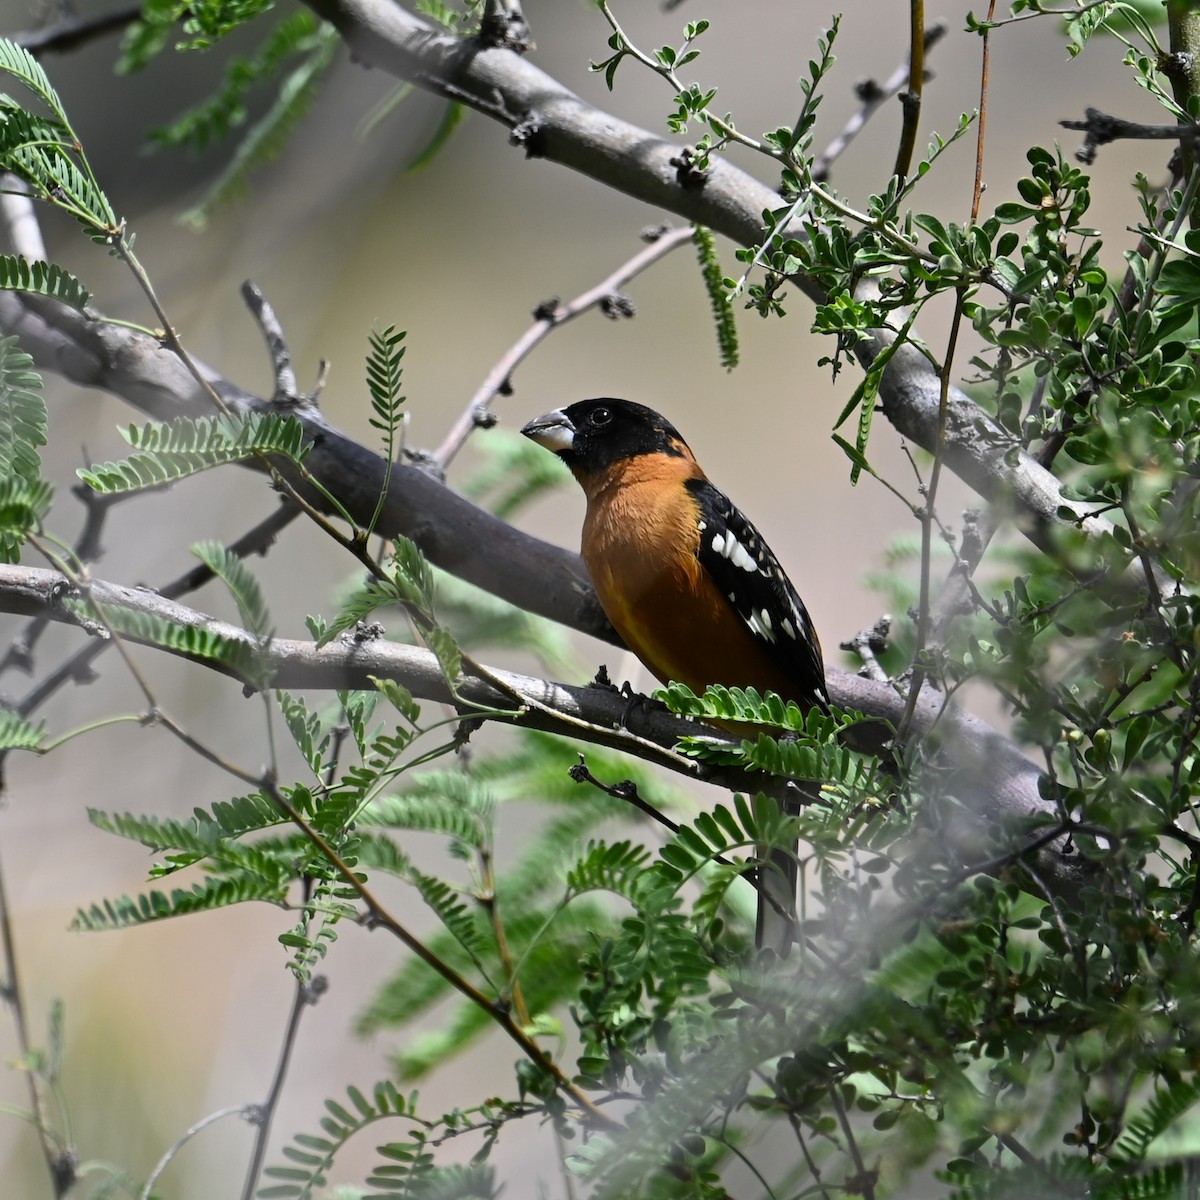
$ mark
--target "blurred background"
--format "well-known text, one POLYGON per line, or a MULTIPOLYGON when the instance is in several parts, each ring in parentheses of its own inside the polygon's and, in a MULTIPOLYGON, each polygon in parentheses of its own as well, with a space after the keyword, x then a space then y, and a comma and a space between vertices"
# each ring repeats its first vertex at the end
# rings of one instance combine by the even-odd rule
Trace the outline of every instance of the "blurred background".
MULTIPOLYGON (((365 118, 396 89, 396 80, 352 64, 344 54, 286 151, 200 233, 178 222, 224 163, 222 146, 198 158, 146 152, 147 132, 211 91, 226 55, 249 52, 260 34, 252 30, 207 55, 165 53, 140 75, 114 77, 115 39, 44 60, 115 208, 137 234, 137 250, 191 352, 251 391, 271 388, 270 363, 237 289, 251 277, 278 309, 305 388, 326 358, 333 366, 321 407, 332 422, 373 443, 362 365, 373 323, 408 330, 409 445, 435 447, 491 367, 523 332, 540 301, 584 292, 639 249, 638 232, 664 215, 509 146, 504 129, 471 114, 442 154, 417 173, 407 169, 439 124, 443 102, 415 94, 366 134, 365 118)), ((0 817, 0 851, 33 1040, 42 1045, 51 1001, 66 1003, 66 1050, 62 1092, 82 1156, 124 1164, 141 1179, 183 1130, 212 1110, 265 1096, 293 988, 276 936, 293 923, 286 913, 246 906, 188 921, 95 936, 66 932, 76 908, 142 888, 148 856, 89 827, 84 809, 187 812, 230 795, 228 780, 157 731, 130 723, 77 739, 45 761, 11 758, 0 817)), ((836 645, 876 619, 890 604, 865 578, 887 572, 893 540, 917 534, 906 508, 868 477, 852 489, 846 460, 828 433, 859 379, 816 366, 831 349, 808 333, 812 306, 792 292, 785 321, 741 314, 742 365, 729 374, 719 364, 708 305, 691 250, 684 248, 629 286, 637 317, 613 322, 594 312, 556 332, 514 376, 515 394, 498 402, 499 437, 545 409, 595 394, 628 397, 662 409, 682 430, 708 472, 762 528, 808 603, 833 665, 843 662, 836 645)), ((1121 67, 1122 45, 1098 38, 1074 61, 1054 25, 1042 20, 1008 26, 993 37, 984 206, 1013 198, 1028 146, 1079 143, 1057 125, 1092 105, 1131 119, 1164 120, 1121 67)), ((752 134, 793 121, 802 99, 797 85, 832 10, 826 0, 695 0, 666 15, 646 0, 614 5, 629 34, 645 48, 678 42, 685 20, 713 21, 688 74, 721 89, 715 106, 752 134)), ((344 928, 324 967, 331 990, 305 1017, 270 1159, 296 1130, 316 1130, 323 1099, 385 1075, 388 1043, 356 1040, 352 1021, 403 952, 382 934, 344 928)), ((164 583, 192 565, 183 547, 203 537, 231 541, 276 504, 258 476, 230 470, 115 509, 96 574, 122 583, 164 583)), ((625 62, 612 95, 587 64, 607 57, 608 26, 585 0, 525 0, 539 65, 588 100, 661 133, 673 99, 663 82, 625 62)), ((908 55, 908 4, 848 5, 814 140, 822 148, 858 108, 853 86, 864 77, 884 81, 908 55)), ((140 418, 115 398, 48 379, 51 475, 59 484, 56 531, 70 537, 83 514, 66 494, 78 464, 122 455, 117 426, 140 418)), ((234 760, 256 770, 263 756, 262 707, 220 679, 140 656, 168 709, 234 760)), ((257 570, 281 636, 303 636, 306 612, 324 610, 355 564, 313 530, 296 523, 257 570)), ((963 30, 968 6, 931 1, 926 13, 950 28, 930 57, 919 148, 978 105, 981 40, 963 30)), ((231 1121, 208 1131, 184 1150, 158 1189, 177 1200, 238 1194, 251 1132, 231 1121)), ((1104 148, 1093 171, 1094 225, 1113 232, 1104 262, 1115 273, 1139 215, 1132 174, 1167 157, 1126 143, 1104 148)), ((154 323, 131 278, 65 221, 46 218, 50 256, 81 277, 107 315, 154 323)), ((856 205, 887 182, 899 127, 899 103, 889 103, 834 167, 833 184, 856 205)), ((507 1128, 498 1153, 511 1195, 562 1194, 549 1133, 528 1123, 507 1128)), ((422 1087, 429 1111, 510 1088, 512 1049, 497 1038, 469 1066, 459 1061, 422 1087)), ((67 690, 43 716, 56 731, 141 705, 126 675, 104 658, 98 685, 67 690)), ((950 150, 917 195, 916 208, 961 223, 970 213, 974 133, 950 150)), ((0 1118, 0 1196, 39 1198, 51 1193, 30 1126, 0 1118)), ((583 501, 572 489, 522 515, 525 529, 575 548, 583 501)), ((896 484, 915 497, 914 477, 896 435, 879 419, 870 458, 896 484)), ((50 20, 48 5, 0 0, 0 32, 12 35, 50 20)), ((580 682, 605 660, 615 678, 636 675, 611 649, 579 638, 580 682)), ((26 1107, 25 1083, 13 1068, 0 1074, 0 1105, 26 1107)), ((936 353, 945 345, 947 312, 930 310, 920 327, 936 353)), ((353 1179, 385 1131, 344 1158, 334 1179, 353 1179)), ((0 1008, 0 1055, 10 1063, 17 1051, 9 1012, 0 1008)), ((70 647, 52 634, 38 652, 38 668, 53 666, 70 647)), ((192 599, 197 608, 231 617, 231 606, 213 588, 192 599)), ((940 508, 952 525, 969 496, 947 484, 940 508)), ((475 469, 483 432, 452 469, 452 486, 475 469)), ((766 180, 770 164, 735 150, 731 157, 766 180)), ((728 275, 741 274, 729 244, 718 243, 728 275)), ((18 697, 28 684, 10 673, 0 687, 18 697)), ((105 12, 98 0, 85 0, 79 14, 105 12)), ((22 626, 4 621, 5 642, 22 626)))

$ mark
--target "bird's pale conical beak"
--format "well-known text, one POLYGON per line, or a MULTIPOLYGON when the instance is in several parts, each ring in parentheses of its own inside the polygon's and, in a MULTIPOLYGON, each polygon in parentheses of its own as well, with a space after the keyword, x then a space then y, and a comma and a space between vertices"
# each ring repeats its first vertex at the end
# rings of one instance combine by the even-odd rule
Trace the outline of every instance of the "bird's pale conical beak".
POLYGON ((521 430, 522 434, 544 447, 556 453, 567 451, 572 448, 576 431, 572 422, 562 410, 553 410, 530 421, 521 430))

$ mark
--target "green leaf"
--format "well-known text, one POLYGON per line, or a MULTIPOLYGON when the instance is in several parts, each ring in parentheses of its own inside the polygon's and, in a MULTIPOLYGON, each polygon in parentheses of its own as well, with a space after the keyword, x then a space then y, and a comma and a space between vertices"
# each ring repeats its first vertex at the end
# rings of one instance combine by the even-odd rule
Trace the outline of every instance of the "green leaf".
POLYGON ((832 435, 834 441, 843 451, 851 461, 856 471, 866 471, 873 474, 873 469, 863 453, 856 446, 852 446, 843 438, 836 433, 832 435))
POLYGON ((433 163, 449 142, 469 113, 467 106, 451 100, 445 107, 438 125, 430 139, 407 166, 408 173, 417 173, 433 163))
MULTIPOLYGON (((707 688, 701 697, 682 684, 673 681, 667 688, 657 690, 653 696, 679 715, 697 716, 709 721, 718 721, 768 725, 780 729, 802 732, 808 727, 806 723, 813 715, 805 716, 794 702, 785 702, 775 693, 761 694, 754 688, 728 688, 721 685, 713 685, 707 688)), ((817 713, 814 719, 819 722, 822 714, 817 713)))
POLYGON ((75 147, 74 137, 69 127, 56 117, 37 114, 29 111, 6 94, 0 92, 0 161, 20 161, 21 157, 36 150, 47 155, 73 152, 75 147))
MULTIPOLYGON (((166 866, 157 867, 152 873, 158 877, 214 856, 221 857, 227 851, 237 857, 241 868, 250 865, 249 860, 240 856, 251 851, 235 846, 236 840, 248 833, 259 833, 286 825, 286 819, 275 802, 260 792, 216 803, 210 812, 197 808, 189 820, 128 813, 111 813, 88 808, 88 819, 99 830, 135 841, 157 853, 168 852, 166 866)), ((280 873, 273 867, 266 867, 258 873, 275 880, 280 873)), ((254 853, 272 848, 266 840, 255 843, 254 853)), ((286 851, 290 860, 295 858, 294 848, 286 851)), ((293 789, 289 794, 294 804, 298 800, 293 789)), ((259 854, 259 867, 266 862, 259 854)))
POLYGON ((29 484, 35 484, 40 476, 41 464, 39 448, 47 442, 47 416, 40 377, 33 368, 33 360, 19 345, 16 336, 0 338, 0 477, 15 476, 29 484))
POLYGON ((492 800, 488 789, 468 774, 446 771, 427 771, 410 781, 402 793, 374 799, 362 812, 360 819, 365 826, 435 833, 450 837, 473 851, 483 850, 491 841, 492 800))
MULTIPOLYGON (((309 53, 319 47, 322 38, 321 24, 311 12, 301 11, 279 21, 252 57, 235 56, 225 64, 223 81, 215 94, 181 115, 168 125, 153 130, 150 135, 152 145, 158 147, 187 147, 198 153, 227 136, 247 120, 247 96, 252 90, 279 76, 290 60, 309 53)), ((158 0, 153 0, 143 8, 143 21, 152 20, 158 0)), ((168 7, 172 23, 182 7, 169 0, 168 7)))
POLYGON ((193 545, 190 550, 227 586, 238 607, 244 627, 261 642, 269 641, 273 633, 270 616, 257 580, 242 558, 215 541, 204 541, 193 545))
POLYGON ((12 709, 0 708, 0 750, 6 751, 16 749, 35 751, 39 749, 44 736, 44 722, 34 726, 12 709))
POLYGON ((1200 302, 1200 256, 1189 255, 1183 258, 1170 260, 1163 265, 1159 278, 1159 290, 1166 295, 1177 297, 1190 305, 1194 305, 1200 302))
POLYGON ((246 193, 248 175, 256 168, 270 161, 280 153, 293 131, 314 101, 321 83, 331 67, 341 44, 339 34, 331 25, 323 24, 319 29, 313 50, 280 84, 275 100, 265 115, 251 127, 224 171, 196 205, 183 214, 182 220, 195 228, 203 229, 215 209, 246 193))
POLYGON ((402 372, 401 364, 405 351, 403 344, 405 333, 391 326, 382 331, 373 330, 369 339, 369 352, 367 360, 367 379, 374 415, 368 422, 383 433, 383 451, 386 469, 374 511, 365 529, 365 535, 369 536, 374 530, 386 500, 395 460, 397 439, 402 419, 402 408, 405 398, 400 392, 402 372))
POLYGON ((434 608, 435 586, 431 568, 416 543, 402 534, 396 538, 393 545, 393 554, 389 564, 391 578, 403 600, 427 618, 432 619, 434 608))
POLYGON ((0 38, 0 70, 14 77, 37 96, 53 113, 58 120, 65 123, 66 116, 60 99, 44 70, 34 57, 21 46, 7 38, 0 38))
POLYGON ((379 677, 371 677, 374 684, 384 698, 411 724, 415 726, 419 721, 421 713, 420 705, 415 701, 409 690, 393 680, 379 677))
POLYGON ((139 452, 122 461, 101 464, 76 472, 83 481, 100 494, 118 494, 161 486, 218 466, 239 462, 258 454, 284 457, 298 466, 312 448, 303 425, 293 417, 254 413, 241 418, 180 418, 170 424, 150 423, 140 427, 130 426, 123 431, 126 440, 139 452))
POLYGON ((436 877, 414 869, 409 873, 409 878, 416 887, 423 899, 486 978, 487 973, 480 958, 484 952, 484 944, 475 916, 464 901, 460 892, 436 877))
POLYGON ((865 452, 869 438, 879 386, 888 363, 901 346, 909 345, 908 336, 921 307, 915 306, 893 340, 880 351, 871 362, 859 384, 834 424, 834 430, 838 429, 857 406, 859 415, 855 447, 856 455, 852 456, 851 483, 856 485, 864 469, 873 474, 867 463, 865 452))
POLYGON ((35 531, 39 532, 53 500, 53 490, 50 484, 42 479, 31 483, 16 475, 0 477, 0 561, 18 562, 20 545, 35 531))
POLYGON ((1157 1089, 1142 1115, 1130 1121, 1117 1140, 1113 1153, 1125 1162, 1136 1163, 1144 1159, 1153 1142, 1177 1125, 1186 1112, 1200 1100, 1200 1083, 1177 1079, 1168 1085, 1157 1089))
POLYGON ((406 398, 401 394, 402 362, 406 349, 403 343, 406 336, 405 331, 397 331, 396 326, 389 326, 382 331, 373 330, 369 336, 369 352, 367 360, 367 379, 374 415, 369 421, 373 427, 384 432, 388 447, 394 442, 401 417, 400 409, 406 398))
MULTIPOLYGON (((259 684, 262 666, 257 650, 248 639, 234 639, 201 627, 176 624, 157 615, 132 611, 115 606, 104 606, 105 617, 117 633, 137 642, 158 646, 189 658, 216 664, 238 679, 259 684)), ((62 602, 86 622, 94 619, 89 601, 69 599, 62 602)))
POLYGON ((626 841, 611 844, 603 841, 589 841, 583 853, 567 872, 567 887, 576 895, 595 890, 609 891, 624 897, 632 903, 637 899, 650 859, 649 851, 643 846, 626 841))
POLYGON ((325 768, 325 753, 329 748, 332 740, 329 732, 323 729, 320 717, 310 710, 306 702, 301 698, 281 690, 276 692, 280 709, 294 742, 315 776, 321 777, 325 768))
POLYGON ((29 112, 6 95, 0 94, 0 167, 23 179, 35 197, 62 208, 81 222, 93 240, 106 244, 122 229, 106 197, 98 186, 56 93, 38 63, 22 47, 0 38, 0 69, 21 80, 51 111, 50 117, 29 112))
POLYGON ((129 27, 122 41, 121 52, 115 68, 118 74, 129 74, 141 69, 165 46, 176 23, 187 9, 189 0, 142 0, 140 19, 129 27))
POLYGON ((76 277, 54 264, 39 260, 30 263, 22 257, 0 254, 0 289, 22 291, 52 298, 82 313, 90 301, 91 295, 76 277))
POLYGON ((87 910, 79 909, 68 927, 73 930, 94 932, 120 929, 198 912, 206 912, 250 901, 265 901, 278 904, 286 898, 287 888, 274 887, 252 877, 206 879, 189 889, 175 889, 169 894, 159 891, 151 891, 135 897, 125 896, 93 905, 87 910))
POLYGON ((353 629, 381 608, 402 605, 405 598, 390 579, 381 579, 370 577, 363 581, 343 604, 337 616, 323 628, 316 642, 318 648, 327 645, 348 631, 353 629))
POLYGON ((424 637, 429 647, 435 654, 447 682, 453 687, 461 674, 462 660, 462 653, 453 635, 442 626, 436 626, 425 632, 424 637))
MULTIPOLYGON (((375 1086, 372 1104, 357 1087, 347 1088, 347 1096, 355 1111, 332 1099, 325 1100, 326 1116, 321 1120, 322 1136, 300 1133, 282 1152, 284 1159, 303 1165, 299 1167, 268 1166, 263 1173, 266 1178, 289 1181, 277 1186, 260 1188, 256 1196, 311 1197, 316 1189, 325 1187, 326 1175, 349 1140, 378 1121, 407 1117, 417 1126, 415 1106, 407 1103, 391 1083, 385 1081, 375 1086)), ((433 1156, 424 1149, 419 1135, 414 1141, 381 1146, 378 1152, 392 1162, 404 1164, 402 1169, 388 1179, 406 1187, 408 1195, 417 1196, 416 1185, 433 1169, 433 1156)))
POLYGON ((271 7, 274 0, 190 0, 183 28, 188 37, 176 46, 181 50, 207 50, 217 41, 254 18, 271 7))

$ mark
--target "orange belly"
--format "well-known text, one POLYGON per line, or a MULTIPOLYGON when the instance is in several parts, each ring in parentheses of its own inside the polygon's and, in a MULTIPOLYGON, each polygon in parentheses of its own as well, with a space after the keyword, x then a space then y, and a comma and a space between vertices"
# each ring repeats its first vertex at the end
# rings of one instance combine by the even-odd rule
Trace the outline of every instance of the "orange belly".
POLYGON ((603 610, 626 644, 661 682, 680 681, 699 694, 711 683, 768 690, 806 706, 806 692, 778 667, 768 645, 750 631, 726 597, 712 586, 695 555, 700 541, 695 504, 683 489, 662 490, 656 480, 636 481, 625 475, 618 491, 603 504, 590 505, 584 525, 582 552, 603 610), (663 494, 676 498, 664 506, 663 494))

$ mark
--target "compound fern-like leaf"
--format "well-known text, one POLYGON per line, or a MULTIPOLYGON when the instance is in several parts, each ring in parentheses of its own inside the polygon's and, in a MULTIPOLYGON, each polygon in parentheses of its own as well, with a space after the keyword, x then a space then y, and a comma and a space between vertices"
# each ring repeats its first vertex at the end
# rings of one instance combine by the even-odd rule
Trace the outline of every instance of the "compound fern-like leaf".
POLYGON ((217 466, 238 462, 258 454, 281 456, 296 464, 302 463, 311 446, 302 424, 294 418, 255 413, 242 418, 181 418, 171 424, 153 423, 123 429, 124 437, 138 453, 122 461, 100 464, 76 472, 83 481, 100 494, 114 494, 161 486, 217 466))

